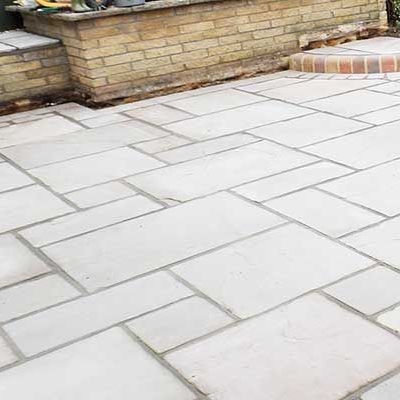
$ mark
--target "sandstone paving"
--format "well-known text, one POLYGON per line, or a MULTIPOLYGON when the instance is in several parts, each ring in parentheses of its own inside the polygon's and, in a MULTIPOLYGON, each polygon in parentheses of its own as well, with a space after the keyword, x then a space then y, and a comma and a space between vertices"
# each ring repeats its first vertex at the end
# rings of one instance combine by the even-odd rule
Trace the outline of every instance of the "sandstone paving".
POLYGON ((400 391, 400 375, 395 375, 395 376, 377 385, 362 395, 361 400, 396 400, 400 391))

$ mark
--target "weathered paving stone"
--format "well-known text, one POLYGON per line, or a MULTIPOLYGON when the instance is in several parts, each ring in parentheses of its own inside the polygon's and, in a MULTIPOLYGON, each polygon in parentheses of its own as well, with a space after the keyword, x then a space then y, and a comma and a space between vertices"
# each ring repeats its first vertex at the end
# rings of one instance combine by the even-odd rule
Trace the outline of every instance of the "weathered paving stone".
POLYGON ((7 286, 42 274, 50 271, 50 268, 46 264, 27 249, 21 242, 11 235, 2 235, 0 238, 0 287, 7 286))
POLYGON ((162 208, 160 205, 150 200, 143 196, 139 195, 131 198, 124 199, 92 209, 69 215, 20 231, 20 234, 34 246, 39 247, 106 226, 127 220, 162 208))
POLYGON ((143 340, 148 345, 158 352, 163 352, 182 344, 190 340, 195 339, 233 322, 231 318, 203 299, 198 297, 192 297, 171 305, 162 309, 138 318, 127 324, 129 328, 143 340))
POLYGON ((87 400, 91 398, 98 400, 108 400, 112 398, 120 400, 129 400, 136 398, 143 400, 192 400, 196 397, 166 369, 146 352, 125 333, 119 328, 115 328, 102 333, 7 371, 0 374, 0 397, 9 400, 18 400, 26 398, 33 400, 49 400, 57 398, 59 400, 87 400))
POLYGON ((202 252, 275 226, 284 221, 279 217, 226 193, 221 193, 201 199, 118 224, 107 228, 43 248, 44 252, 90 291, 116 283, 184 259, 202 252))
MULTIPOLYGON (((0 337, 0 368, 18 361, 17 357, 12 351, 8 345, 2 337, 0 337)), ((1 393, 1 387, 0 389, 0 395, 1 393)))
POLYGON ((265 201, 271 198, 277 197, 296 190, 347 174, 353 170, 328 162, 321 162, 315 164, 302 167, 295 170, 286 172, 237 187, 234 191, 252 200, 260 202, 265 201))
POLYGON ((72 301, 15 321, 5 325, 4 328, 26 355, 32 355, 79 338, 94 332, 101 330, 125 320, 130 319, 144 313, 191 295, 191 291, 164 272, 141 278, 141 279, 125 283, 107 290, 86 297, 82 297, 72 301))
POLYGON ((268 206, 281 213, 297 220, 313 228, 333 237, 338 237, 347 234, 374 223, 381 221, 382 217, 372 212, 329 195, 313 189, 307 189, 264 203, 268 206))
POLYGON ((38 222, 64 214, 71 212, 73 209, 65 203, 49 192, 41 187, 36 185, 0 194, 0 209, 1 213, 0 226, 0 232, 4 232, 30 224, 38 222))
POLYGON ((267 124, 312 113, 309 109, 304 108, 277 101, 266 101, 258 103, 250 104, 236 109, 221 111, 210 115, 206 115, 166 125, 165 128, 193 139, 201 140, 213 138, 243 131, 267 124))
POLYGON ((258 142, 236 149, 186 162, 175 166, 171 166, 151 172, 138 175, 126 180, 129 182, 160 199, 172 199, 172 201, 184 201, 239 185, 257 179, 316 161, 313 157, 301 154, 272 143, 258 142))
POLYGON ((52 275, 20 284, 0 291, 0 321, 6 321, 40 309, 77 297, 80 293, 72 286, 57 275, 52 275))
POLYGON ((41 167, 30 170, 31 174, 38 178, 58 192, 63 193, 102 183, 133 174, 149 170, 163 166, 163 163, 151 157, 129 148, 121 148, 101 153, 87 156, 41 167))
POLYGON ((208 394, 211 399, 222 400, 241 400, 247 398, 254 400, 299 400, 299 393, 306 393, 307 400, 337 400, 397 367, 400 348, 400 341, 387 332, 317 295, 313 294, 257 318, 244 322, 217 335, 167 355, 167 361, 202 391, 208 394))
POLYGON ((400 391, 400 375, 397 375, 379 384, 373 388, 362 395, 361 400, 398 400, 400 391))
POLYGON ((343 247, 304 228, 290 225, 267 232, 234 244, 225 248, 183 263, 173 268, 176 273, 213 299, 233 312, 240 317, 249 317, 285 302, 318 287, 328 284, 345 276, 373 264, 373 262, 343 247))
POLYGON ((253 129, 248 132, 261 137, 266 138, 293 147, 301 147, 325 140, 333 138, 370 127, 369 125, 359 122, 332 115, 320 113, 313 114, 253 129))
POLYGON ((400 274, 381 266, 367 271, 345 280, 325 289, 325 292, 363 313, 369 315, 374 314, 400 301, 400 274))
POLYGON ((377 318, 378 322, 390 328, 394 331, 398 333, 400 333, 400 307, 396 307, 396 308, 392 310, 382 314, 377 318))
POLYGON ((190 141, 176 136, 167 136, 162 138, 150 141, 137 144, 134 146, 137 148, 148 153, 153 154, 170 150, 183 145, 190 144, 190 141))
POLYGON ((0 192, 9 190, 28 185, 34 183, 34 181, 26 175, 7 163, 1 163, 0 168, 0 192))
POLYGON ((158 105, 153 105, 148 107, 140 108, 130 111, 124 112, 129 116, 143 120, 152 123, 159 125, 162 125, 193 117, 192 115, 183 111, 179 110, 160 104, 158 105))

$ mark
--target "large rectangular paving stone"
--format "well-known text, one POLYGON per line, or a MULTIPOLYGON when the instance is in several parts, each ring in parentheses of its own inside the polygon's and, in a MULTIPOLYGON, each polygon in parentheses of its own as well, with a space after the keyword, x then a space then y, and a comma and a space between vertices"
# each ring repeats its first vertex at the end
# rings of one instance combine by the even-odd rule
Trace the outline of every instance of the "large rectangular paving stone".
POLYGON ((277 216, 226 193, 221 193, 216 195, 157 212, 150 215, 144 216, 52 245, 43 248, 44 252, 90 291, 116 283, 179 261, 202 252, 275 226, 284 221, 277 216))
POLYGON ((51 218, 74 211, 71 207, 43 188, 36 185, 0 194, 0 233, 51 218))
POLYGON ((176 273, 216 301, 233 312, 240 317, 249 317, 287 301, 316 288, 337 280, 347 275, 373 264, 370 260, 306 229, 293 225, 276 229, 234 244, 228 247, 178 265, 173 269, 176 273))
POLYGON ((4 328, 26 355, 33 355, 119 323, 191 295, 191 291, 164 272, 156 274, 123 284, 98 293, 71 301, 30 316, 6 324, 4 328))
POLYGON ((202 391, 209 394, 211 400, 241 400, 245 399, 260 400, 297 400, 303 397, 309 400, 338 400, 383 375, 398 366, 400 358, 400 340, 384 330, 328 301, 319 295, 313 294, 254 319, 246 321, 221 333, 168 355, 167 361, 202 391))
POLYGON ((26 175, 9 164, 7 163, 1 163, 0 168, 0 192, 9 190, 13 189, 32 184, 35 182, 26 175))
POLYGON ((91 399, 102 400, 116 399, 121 400, 130 400, 134 398, 142 400, 193 400, 195 396, 164 367, 147 353, 124 332, 119 328, 115 328, 29 362, 4 372, 0 373, 0 397, 9 400, 19 400, 23 399, 38 400, 87 400, 91 399))
POLYGON ((38 178, 58 192, 63 193, 94 185, 163 166, 163 163, 151 157, 129 148, 122 148, 92 155, 32 169, 30 173, 38 178))
POLYGON ((398 400, 400 391, 400 375, 397 375, 379 384, 370 390, 363 394, 360 400, 398 400))
MULTIPOLYGON (((18 361, 18 357, 16 356, 2 337, 0 335, 0 368, 10 364, 14 362, 18 361)), ((0 396, 1 394, 1 387, 0 389, 0 396)))
POLYGON ((126 180, 129 182, 160 199, 172 201, 184 201, 232 187, 316 161, 312 156, 305 155, 272 143, 258 142, 236 149, 190 161, 177 165, 138 175, 126 180))

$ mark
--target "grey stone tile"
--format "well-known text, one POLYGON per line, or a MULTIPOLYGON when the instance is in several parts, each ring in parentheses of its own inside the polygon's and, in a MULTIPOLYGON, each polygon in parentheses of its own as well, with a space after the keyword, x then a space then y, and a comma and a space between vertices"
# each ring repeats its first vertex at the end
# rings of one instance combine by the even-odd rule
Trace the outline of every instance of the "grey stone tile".
POLYGON ((1 43, 0 44, 0 53, 5 53, 10 52, 16 50, 16 47, 15 47, 1 43))
POLYGON ((91 398, 98 400, 108 400, 112 398, 120 400, 129 400, 136 397, 142 400, 194 400, 195 396, 166 369, 146 352, 119 328, 115 328, 68 347, 44 356, 2 373, 0 377, 1 395, 10 400, 18 400, 26 398, 33 400, 43 400, 59 398, 57 400, 87 400, 91 398))
POLYGON ((69 103, 61 106, 64 106, 62 107, 57 109, 57 112, 62 115, 73 119, 77 121, 93 118, 97 116, 98 116, 98 112, 87 107, 74 103, 69 103))
POLYGON ((265 204, 270 207, 281 213, 297 220, 304 224, 333 237, 338 237, 375 223, 380 222, 383 218, 369 211, 322 192, 312 189, 307 189, 273 200, 269 201, 265 204))
POLYGON ((124 199, 88 210, 72 214, 49 221, 21 231, 20 234, 34 246, 39 247, 100 228, 109 225, 124 221, 162 208, 160 205, 150 200, 143 196, 139 195, 130 198, 124 199))
POLYGON ((397 375, 379 384, 370 390, 363 394, 361 400, 397 400, 400 392, 400 375, 397 375))
POLYGON ((188 140, 175 136, 171 135, 162 138, 141 143, 135 145, 135 147, 141 150, 151 154, 168 151, 177 147, 192 143, 188 140))
POLYGON ((383 165, 345 177, 336 180, 319 186, 328 191, 354 202, 370 208, 390 216, 397 215, 400 211, 400 204, 398 200, 400 193, 400 161, 394 161, 383 165))
POLYGON ((164 210, 91 233, 63 242, 45 247, 44 252, 90 291, 116 283, 146 272, 160 268, 205 251, 277 225, 283 221, 279 217, 226 193, 221 193, 216 195, 164 210))
POLYGON ((380 110, 357 116, 356 119, 365 122, 378 125, 395 121, 400 119, 400 105, 380 110))
POLYGON ((361 169, 379 164, 396 158, 400 156, 400 135, 399 137, 400 122, 394 122, 390 124, 373 128, 340 138, 338 138, 322 143, 306 147, 305 150, 319 156, 333 160, 355 168, 361 169))
POLYGON ((1 42, 6 39, 15 38, 21 36, 26 36, 27 34, 28 33, 21 29, 14 29, 12 30, 11 30, 3 32, 0 33, 0 42, 1 42))
POLYGON ((248 131, 252 134, 278 142, 293 147, 300 147, 340 136, 369 127, 369 125, 359 122, 327 114, 320 113, 316 113, 298 118, 261 127, 248 131))
POLYGON ((94 128, 109 125, 118 123, 130 120, 131 119, 127 116, 120 114, 108 114, 104 115, 99 115, 93 118, 87 119, 81 121, 82 124, 89 128, 94 128))
POLYGON ((10 364, 14 363, 14 362, 18 361, 18 357, 14 354, 8 345, 2 337, 0 337, 0 367, 3 367, 10 364))
POLYGON ((400 91, 400 83, 398 82, 391 82, 376 86, 375 86, 369 89, 378 92, 391 94, 400 91))
POLYGON ((258 142, 236 149, 190 161, 177 165, 138 175, 127 179, 127 181, 158 198, 171 202, 184 201, 232 187, 270 175, 313 162, 315 158, 301 154, 272 143, 258 142))
POLYGON ((157 104, 142 108, 138 108, 134 110, 125 112, 129 116, 143 120, 158 125, 162 125, 193 117, 192 115, 183 111, 168 107, 162 104, 157 104))
POLYGON ((353 41, 339 45, 340 48, 365 51, 370 53, 381 54, 385 54, 400 53, 400 42, 398 38, 388 37, 377 37, 375 38, 353 41))
POLYGON ((161 152, 157 156, 164 161, 172 163, 176 163, 190 160, 203 157, 208 155, 213 154, 258 141, 258 139, 250 135, 240 133, 205 141, 200 143, 196 143, 177 149, 161 152))
POLYGON ((394 331, 398 333, 400 333, 400 307, 398 307, 381 315, 376 319, 380 322, 380 323, 390 328, 394 331))
POLYGON ((283 78, 271 80, 263 81, 258 83, 254 83, 249 85, 240 86, 239 88, 242 90, 249 92, 254 93, 270 89, 278 88, 287 86, 298 83, 302 83, 302 80, 294 78, 287 78, 283 77, 283 78))
POLYGON ((80 189, 89 186, 103 183, 126 176, 160 167, 164 165, 162 162, 129 148, 120 148, 102 153, 86 156, 78 159, 74 159, 32 169, 30 173, 38 178, 58 192, 63 193, 80 189))
POLYGON ((71 212, 73 209, 46 190, 36 185, 0 194, 0 208, 2 216, 0 220, 0 232, 4 232, 30 224, 38 222, 64 214, 71 212))
POLYGON ((84 189, 82 189, 65 195, 65 197, 74 203, 81 208, 85 208, 103 204, 111 201, 133 196, 136 192, 120 182, 115 181, 84 189))
POLYGON ((277 101, 264 101, 266 102, 256 103, 240 107, 235 109, 222 111, 211 115, 206 115, 166 125, 166 127, 174 132, 184 135, 190 138, 200 140, 217 137, 250 129, 260 126, 275 122, 308 114, 313 112, 307 109, 277 101))
POLYGON ((56 44, 60 42, 58 39, 49 38, 44 36, 36 35, 30 33, 23 36, 12 37, 8 38, 1 39, 2 43, 12 46, 16 47, 18 49, 27 49, 32 47, 45 46, 53 44, 56 44))
POLYGON ((368 315, 376 313, 400 301, 400 274, 386 268, 380 266, 371 270, 367 271, 345 280, 325 289, 326 292, 361 312, 368 315))
MULTIPOLYGON (((354 92, 343 94, 336 96, 305 103, 304 105, 322 111, 328 112, 346 117, 352 117, 357 115, 371 112, 388 107, 400 104, 400 97, 382 93, 378 93, 366 90, 360 90, 354 92)), ((368 82, 373 84, 377 81, 368 81, 364 80, 356 82, 368 82)), ((351 81, 342 81, 347 84, 351 81)))
POLYGON ((237 187, 234 191, 250 199, 258 202, 265 201, 271 198, 280 196, 290 192, 334 178, 350 173, 353 170, 325 161, 318 163, 301 167, 295 170, 286 172, 237 187))
POLYGON ((0 192, 9 190, 32 184, 34 181, 26 175, 7 163, 1 163, 0 168, 0 192))
POLYGON ((234 244, 225 248, 183 263, 173 268, 176 273, 210 297, 242 318, 254 315, 278 305, 316 288, 328 284, 345 276, 373 264, 370 260, 357 254, 310 231, 294 225, 290 225, 276 229, 234 244))
POLYGON ((204 335, 233 322, 231 318, 203 299, 198 297, 192 297, 174 304, 162 309, 138 318, 127 324, 129 328, 143 340, 148 345, 158 352, 162 352, 204 335))
POLYGON ((36 311, 79 296, 80 293, 72 286, 57 275, 52 275, 35 280, 23 283, 0 291, 0 321, 4 322, 31 312, 36 311))
POLYGON ((117 286, 107 290, 62 304, 4 325, 4 328, 26 355, 33 355, 105 328, 168 304, 192 294, 187 288, 175 280, 166 273, 162 272, 117 286))
POLYGON ((307 393, 307 400, 337 400, 390 371, 398 365, 400 346, 399 340, 387 332, 316 295, 311 295, 255 319, 247 321, 220 334, 168 355, 167 360, 192 383, 206 393, 212 393, 214 398, 220 400, 241 400, 247 398, 254 400, 299 400, 299 393, 307 393))

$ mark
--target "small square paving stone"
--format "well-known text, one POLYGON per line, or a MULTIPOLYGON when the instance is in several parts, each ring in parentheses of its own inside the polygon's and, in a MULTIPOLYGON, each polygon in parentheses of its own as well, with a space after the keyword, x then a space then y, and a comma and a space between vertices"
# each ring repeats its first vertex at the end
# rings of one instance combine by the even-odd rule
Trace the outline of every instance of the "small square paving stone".
POLYGON ((350 133, 356 131, 364 129, 369 127, 369 125, 359 122, 327 114, 320 113, 317 113, 290 120, 261 127, 248 131, 257 136, 269 139, 293 147, 301 147, 350 133))
POLYGON ((2 235, 0 238, 0 287, 7 286, 42 274, 50 271, 50 268, 40 259, 24 246, 21 242, 11 235, 2 235))
POLYGON ((167 136, 162 138, 146 142, 140 143, 135 145, 135 147, 141 150, 151 154, 168 151, 168 150, 173 149, 177 147, 192 143, 188 140, 175 136, 167 136))
POLYGON ((382 217, 362 208, 321 192, 314 189, 307 189, 264 203, 269 207, 281 213, 297 220, 304 224, 333 237, 338 237, 349 233, 382 220, 382 217))
POLYGON ((184 204, 131 220, 56 244, 45 247, 44 252, 90 291, 116 283, 184 259, 202 252, 275 226, 284 220, 269 212, 227 193, 221 193, 216 195, 184 204))
MULTIPOLYGON (((318 110, 333 113, 345 117, 352 117, 357 115, 375 111, 381 109, 399 104, 400 102, 400 97, 398 96, 381 93, 378 93, 366 90, 359 90, 359 91, 347 93, 327 98, 305 103, 304 105, 318 110)), ((377 81, 362 81, 365 82, 373 83, 377 81)), ((351 81, 342 81, 347 84, 351 81)))
POLYGON ((377 318, 378 322, 390 328, 397 333, 400 333, 400 307, 398 306, 392 310, 382 314, 377 318))
POLYGON ((254 319, 246 321, 219 334, 167 355, 167 361, 192 383, 214 400, 241 400, 245 399, 260 400, 299 400, 299 393, 305 394, 308 400, 338 400, 398 366, 400 347, 400 341, 384 330, 330 302, 318 295, 313 294, 254 319))
POLYGON ((306 229, 293 225, 276 229, 231 245, 225 248, 183 263, 173 268, 174 272, 195 286, 207 295, 240 317, 244 318, 257 314, 319 287, 325 285, 373 264, 370 260, 306 229))
POLYGON ((37 359, 28 362, 15 368, 6 371, 0 374, 0 394, 2 398, 9 400, 19 400, 23 399, 38 400, 87 400, 91 399, 102 400, 130 400, 134 398, 142 400, 194 400, 195 396, 174 376, 119 328, 114 328, 37 359))
POLYGON ((369 123, 378 125, 395 121, 400 119, 400 105, 392 107, 360 115, 355 117, 357 120, 369 123))
POLYGON ((231 318, 203 299, 198 297, 193 297, 178 302, 167 307, 138 318, 127 324, 129 328, 143 340, 148 345, 158 352, 163 352, 182 344, 190 340, 195 339, 220 328, 233 322, 231 318))
POLYGON ((398 400, 400 391, 400 375, 397 375, 379 384, 370 390, 363 394, 360 400, 398 400))
POLYGON ((30 224, 38 222, 74 211, 71 207, 43 188, 36 185, 0 194, 0 232, 4 232, 30 224))
POLYGON ((194 116, 183 111, 179 110, 160 104, 158 105, 154 105, 125 112, 129 116, 136 118, 158 125, 162 125, 193 117, 194 116))
POLYGON ((312 113, 309 109, 307 109, 277 101, 265 101, 263 102, 247 105, 230 110, 221 111, 210 115, 206 115, 166 125, 165 128, 193 139, 202 140, 230 134, 254 128, 271 123, 312 113))
POLYGON ((339 178, 329 183, 321 184, 321 188, 353 202, 362 205, 390 216, 394 216, 400 212, 400 202, 398 201, 400 194, 400 161, 398 160, 341 178, 339 178))
POLYGON ((381 266, 369 270, 324 289, 327 293, 363 313, 369 315, 374 314, 400 301, 400 274, 381 266))
POLYGON ((1 163, 0 168, 0 192, 9 190, 28 185, 34 183, 34 181, 26 175, 7 163, 1 163))
POLYGON ((26 282, 0 291, 0 321, 4 322, 31 312, 54 305, 81 295, 77 290, 59 276, 55 275, 51 275, 38 279, 26 282))
POLYGON ((160 273, 125 283, 89 296, 79 298, 7 324, 3 327, 26 355, 33 355, 87 335, 148 312, 186 297, 191 296, 192 292, 165 272, 160 273))
MULTIPOLYGON (((12 351, 8 345, 2 337, 0 335, 0 368, 18 361, 17 357, 12 351)), ((0 387, 0 395, 2 394, 2 390, 0 387)))
POLYGON ((41 167, 30 170, 30 173, 38 178, 58 192, 63 193, 102 183, 163 166, 163 163, 151 157, 129 148, 120 148, 102 153, 87 156, 41 167))

